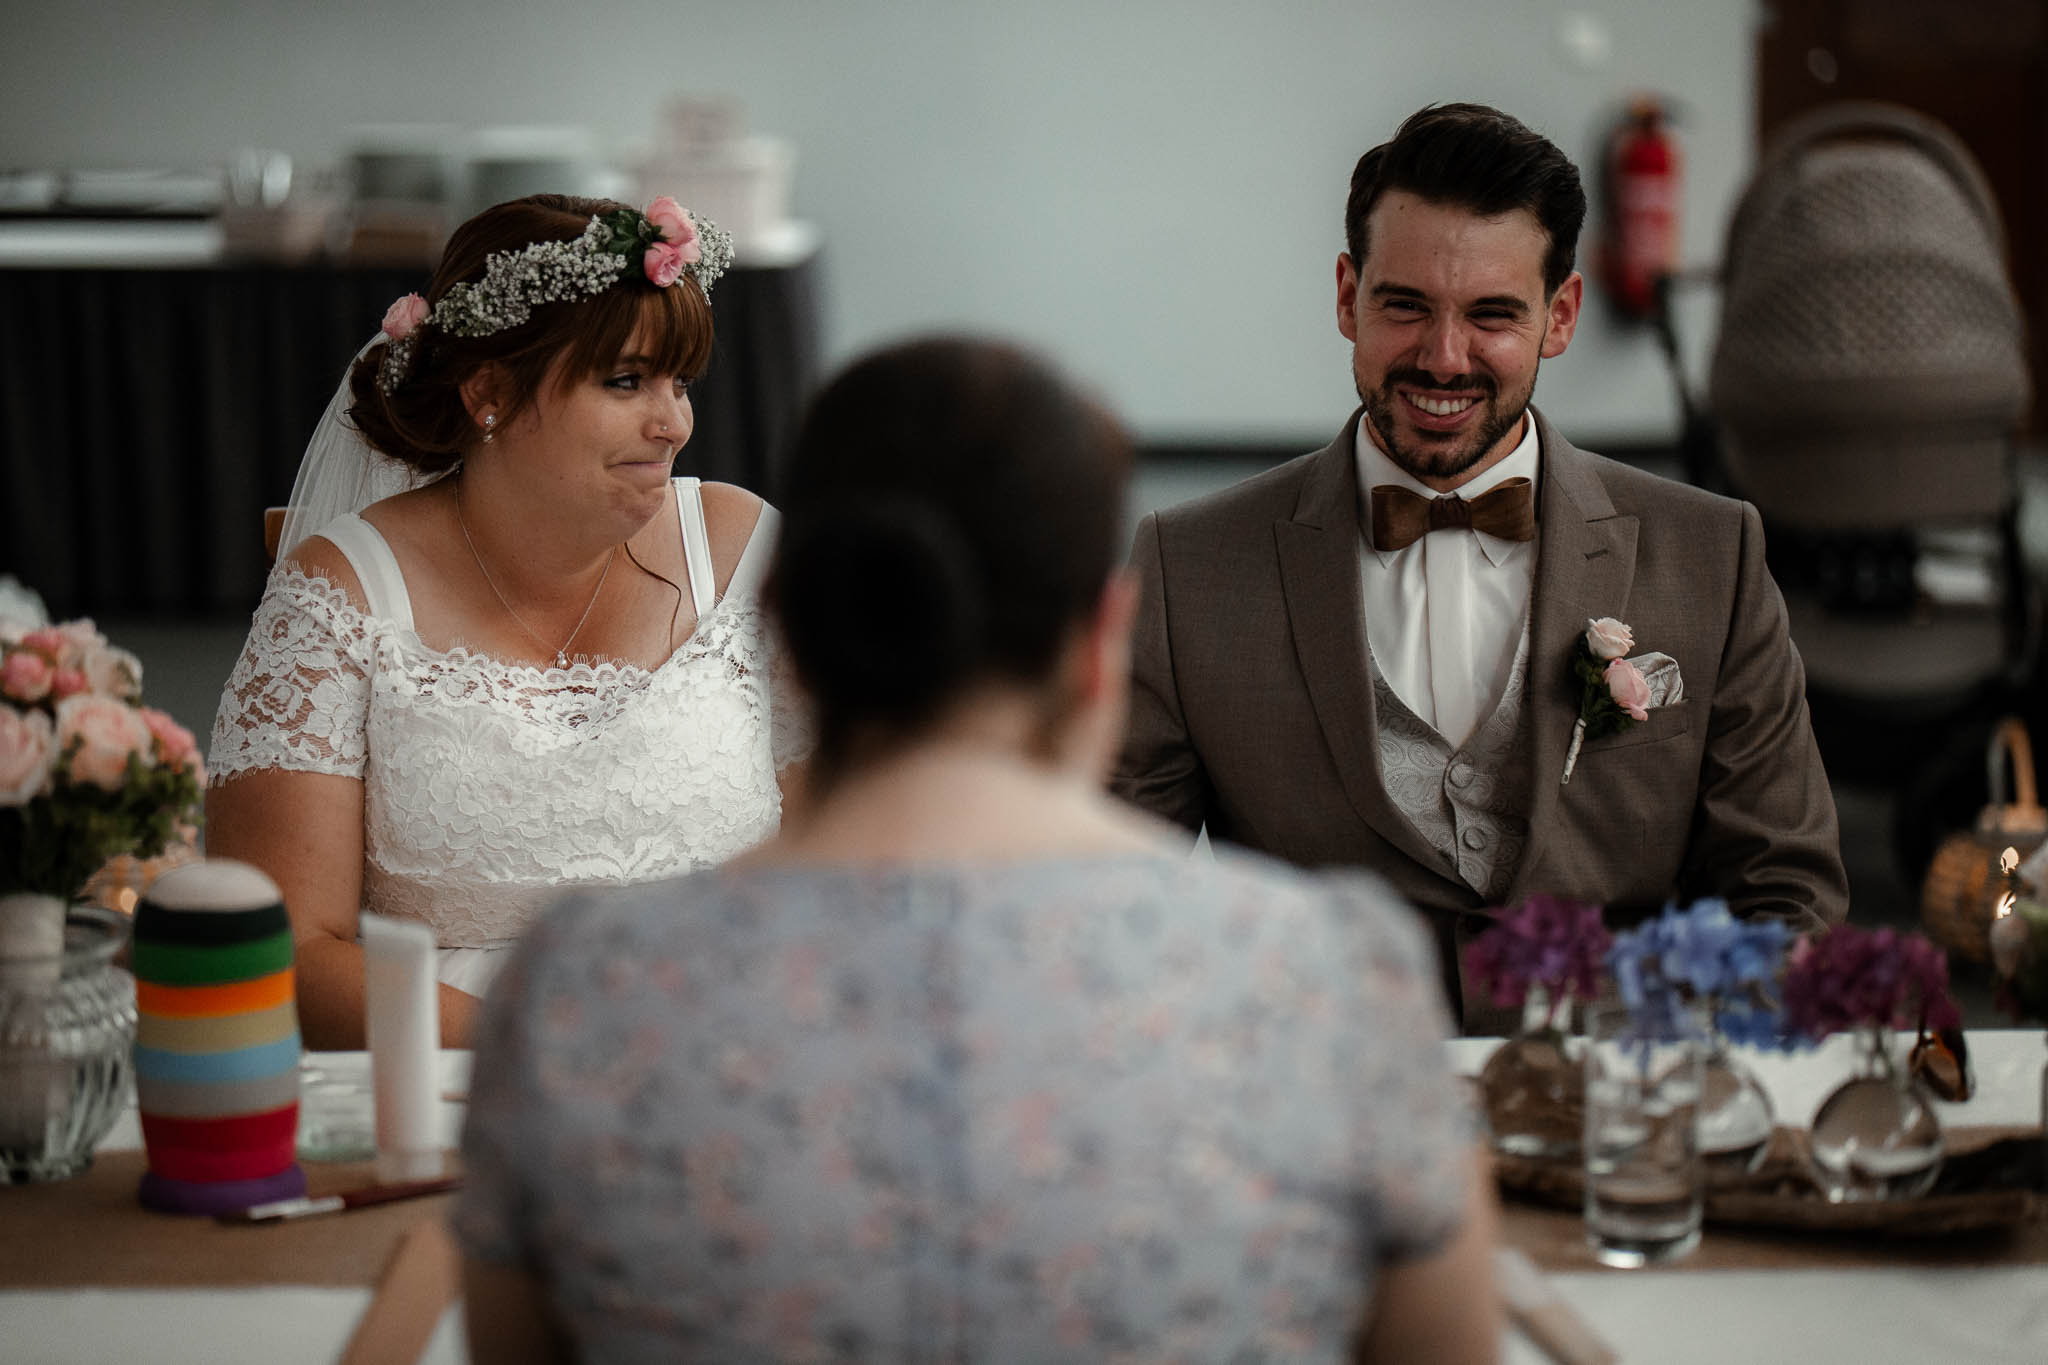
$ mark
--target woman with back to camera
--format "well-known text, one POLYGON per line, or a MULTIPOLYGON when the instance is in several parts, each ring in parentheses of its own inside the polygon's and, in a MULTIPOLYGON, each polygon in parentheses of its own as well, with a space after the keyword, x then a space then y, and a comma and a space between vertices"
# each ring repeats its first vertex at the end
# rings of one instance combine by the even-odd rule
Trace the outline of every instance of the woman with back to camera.
POLYGON ((1113 422, 1036 360, 994 344, 944 340, 906 344, 853 365, 813 403, 793 449, 770 595, 819 718, 807 819, 739 860, 676 882, 566 896, 513 955, 480 1028, 456 1225, 467 1255, 468 1333, 475 1359, 782 1361, 1229 1359, 1490 1361, 1499 1332, 1488 1264, 1495 1216, 1441 1042, 1448 1027, 1430 944, 1407 910, 1362 874, 1309 875, 1242 853, 1197 862, 1159 826, 1104 797, 1099 785, 1120 735, 1132 590, 1115 565, 1129 448, 1113 422))
POLYGON ((775 672, 757 593, 774 541, 775 512, 744 489, 671 477, 673 459, 693 431, 688 386, 709 361, 713 332, 707 291, 730 260, 729 237, 662 197, 642 212, 611 201, 540 195, 491 207, 453 234, 426 296, 401 298, 350 370, 302 465, 274 571, 215 720, 207 849, 259 865, 282 887, 294 926, 301 1026, 311 1046, 361 1047, 364 995, 359 909, 426 922, 440 942, 442 1042, 467 1047, 477 996, 539 905, 565 885, 657 880, 729 857, 774 831, 780 814, 779 770, 803 746, 803 726, 775 672))

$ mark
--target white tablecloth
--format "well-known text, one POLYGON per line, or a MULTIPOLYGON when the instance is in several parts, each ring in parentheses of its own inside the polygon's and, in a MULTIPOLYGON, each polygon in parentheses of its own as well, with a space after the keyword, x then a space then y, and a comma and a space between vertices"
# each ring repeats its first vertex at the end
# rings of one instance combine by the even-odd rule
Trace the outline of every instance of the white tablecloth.
MULTIPOLYGON (((2041 1365, 2048 1360, 2048 1266, 1820 1271, 1688 1271, 1682 1265, 1652 1270, 1551 1275, 1556 1289, 1628 1363, 1846 1365, 1957 1360, 1974 1365, 2041 1365)), ((13 1365, 149 1361, 153 1365, 298 1365, 327 1365, 337 1356, 369 1298, 369 1289, 289 1289, 0 1291, 0 1356, 13 1365)), ((1969 1036, 1980 1092, 1968 1105, 1942 1105, 1945 1124, 2029 1124, 2040 1119, 2040 1077, 2048 1052, 2038 1031, 1973 1031, 1969 1036)), ((1847 1068, 1848 1039, 1836 1039, 1811 1055, 1749 1058, 1777 1104, 1780 1122, 1802 1126, 1847 1068)), ((450 1310, 422 1358, 434 1365, 457 1365, 466 1358, 458 1311, 450 1310)), ((1451 1044, 1459 1069, 1475 1072, 1496 1042, 1474 1039, 1451 1044)), ((444 1053, 444 1090, 466 1090, 468 1055, 444 1053)), ((1503 1352, 1510 1365, 1540 1365, 1545 1357, 1512 1333, 1503 1352)), ((103 1144, 108 1149, 141 1145, 132 1111, 103 1144)), ((455 1144, 461 1106, 449 1103, 442 1114, 446 1143, 455 1144)), ((366 1065, 361 1054, 321 1054, 320 1064, 333 1068, 366 1065)))
MULTIPOLYGON (((134 1289, 10 1290, 0 1287, 0 1361, 8 1365, 222 1365, 333 1365, 371 1297, 371 1289, 292 1286, 221 1289, 138 1290, 134 1289)), ((420 1360, 428 1365, 461 1365, 468 1360, 459 1307, 448 1310, 420 1360)), ((132 1103, 99 1147, 103 1151, 141 1149, 140 1119, 132 1103)), ((446 1049, 441 1056, 443 1094, 466 1093, 470 1053, 446 1049)), ((367 1053, 314 1053, 319 1066, 330 1072, 369 1074, 367 1053)), ((459 1141, 462 1105, 444 1100, 439 1119, 443 1146, 454 1147, 459 1141)))
MULTIPOLYGON (((2048 1360, 2048 1266, 1772 1271, 1689 1271, 1682 1264, 1658 1269, 1550 1275, 1555 1290, 1628 1362, 1700 1365, 1794 1362, 1798 1365, 1888 1365, 1892 1362, 1962 1361, 1975 1365, 2041 1365, 2048 1360)), ((2029 1125, 2041 1119, 2041 1076, 2048 1054, 2040 1031, 1991 1029, 1967 1034, 1978 1090, 1968 1104, 1938 1104, 1945 1126, 2029 1125)), ((1849 1069, 1854 1042, 1844 1035, 1808 1053, 1789 1056, 1743 1054, 1773 1098, 1779 1123, 1802 1128, 1849 1069)), ((1451 1044, 1459 1070, 1475 1074, 1497 1040, 1467 1039, 1451 1044)), ((1512 1365, 1540 1365, 1546 1357, 1512 1333, 1504 1357, 1512 1365)))

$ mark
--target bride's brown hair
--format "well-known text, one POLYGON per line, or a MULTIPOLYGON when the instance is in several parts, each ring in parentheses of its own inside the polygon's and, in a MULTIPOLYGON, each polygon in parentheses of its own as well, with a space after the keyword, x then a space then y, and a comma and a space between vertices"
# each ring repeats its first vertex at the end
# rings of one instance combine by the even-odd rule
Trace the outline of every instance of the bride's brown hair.
MULTIPOLYGON (((500 425, 511 423, 531 404, 551 375, 564 384, 606 371, 638 332, 654 373, 697 378, 709 362, 713 340, 712 311, 703 289, 688 270, 670 287, 658 288, 631 266, 619 282, 595 295, 535 306, 528 322, 482 337, 460 337, 423 325, 407 377, 388 395, 376 383, 384 347, 374 347, 356 363, 350 377, 350 419, 375 449, 429 476, 454 468, 479 435, 462 399, 461 385, 487 366, 499 370, 507 397, 498 411, 500 425)), ((497 204, 465 222, 451 237, 425 297, 432 306, 457 282, 481 280, 492 253, 515 251, 538 241, 572 241, 582 234, 592 217, 625 207, 611 200, 547 194, 497 204)))

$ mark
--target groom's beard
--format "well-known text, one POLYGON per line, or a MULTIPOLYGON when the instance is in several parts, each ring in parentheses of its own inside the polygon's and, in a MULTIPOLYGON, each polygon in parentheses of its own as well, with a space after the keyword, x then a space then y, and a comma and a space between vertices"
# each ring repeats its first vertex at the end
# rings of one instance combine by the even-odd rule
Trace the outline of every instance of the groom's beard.
POLYGON ((1503 403, 1496 380, 1473 373, 1445 383, 1418 369, 1388 371, 1379 387, 1370 389, 1358 381, 1358 393, 1382 449, 1396 466, 1419 480, 1457 478, 1473 468, 1520 423, 1533 395, 1535 371, 1524 390, 1503 403), (1404 384, 1418 388, 1481 394, 1482 417, 1469 432, 1443 435, 1415 430, 1404 431, 1398 420, 1396 387, 1404 384))

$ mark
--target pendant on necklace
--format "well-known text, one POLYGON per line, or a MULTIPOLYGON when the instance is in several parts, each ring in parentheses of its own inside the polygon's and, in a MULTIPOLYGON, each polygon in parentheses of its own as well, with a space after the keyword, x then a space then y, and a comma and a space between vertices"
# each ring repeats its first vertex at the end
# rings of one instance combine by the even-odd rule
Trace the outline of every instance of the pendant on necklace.
POLYGON ((563 651, 558 650, 556 657, 556 668, 565 668, 569 665, 566 655, 563 651))

